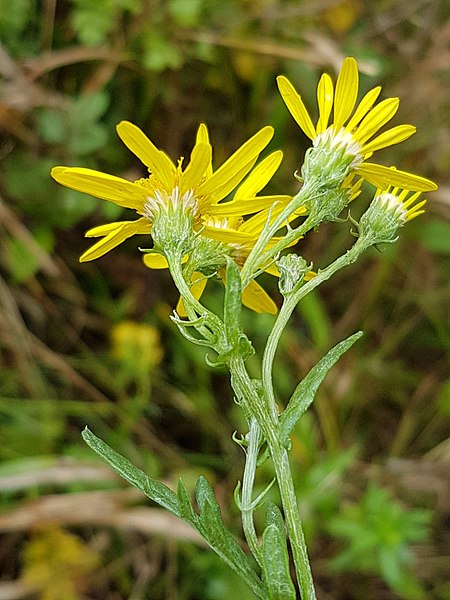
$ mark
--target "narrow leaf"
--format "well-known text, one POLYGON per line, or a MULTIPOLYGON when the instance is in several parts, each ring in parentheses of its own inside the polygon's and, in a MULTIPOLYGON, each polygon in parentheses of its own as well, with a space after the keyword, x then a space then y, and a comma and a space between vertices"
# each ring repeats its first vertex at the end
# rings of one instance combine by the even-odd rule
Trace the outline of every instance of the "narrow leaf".
POLYGON ((280 425, 283 440, 286 440, 299 419, 309 407, 313 401, 318 388, 329 371, 343 354, 362 336, 362 332, 357 332, 345 340, 339 343, 333 348, 313 367, 299 384, 295 390, 285 410, 280 417, 280 425))
POLYGON ((186 520, 205 540, 224 562, 243 578, 255 594, 263 600, 268 600, 267 592, 260 579, 252 567, 248 558, 232 535, 226 529, 222 519, 220 508, 215 498, 213 490, 209 483, 204 477, 200 477, 197 483, 196 492, 197 502, 201 511, 200 516, 195 513, 188 493, 183 483, 178 485, 178 496, 164 484, 147 476, 144 472, 136 467, 129 461, 110 447, 87 428, 82 433, 83 440, 123 478, 155 502, 175 515, 186 520))
POLYGON ((240 276, 238 267, 232 259, 227 258, 226 277, 226 286, 224 308, 224 322, 228 339, 234 348, 237 346, 242 329, 241 324, 242 300, 242 289, 240 276))
POLYGON ((165 485, 160 482, 149 477, 141 470, 133 465, 128 459, 119 454, 94 434, 86 427, 82 434, 84 441, 106 462, 122 477, 132 485, 138 489, 155 502, 175 515, 180 517, 177 495, 165 485))
POLYGON ((271 502, 269 502, 266 509, 266 525, 268 526, 274 524, 280 531, 284 531, 284 523, 282 515, 280 510, 278 506, 271 502))
POLYGON ((191 499, 183 481, 180 479, 178 484, 177 493, 179 504, 179 508, 180 516, 189 523, 197 529, 199 523, 199 519, 193 508, 191 499))
POLYGON ((266 515, 267 526, 263 534, 262 555, 263 563, 264 581, 268 588, 270 600, 295 600, 296 596, 295 588, 290 575, 289 560, 284 522, 280 510, 275 505, 269 504, 266 515))
POLYGON ((267 591, 252 567, 248 557, 243 551, 233 536, 226 528, 222 518, 220 507, 215 497, 214 492, 209 482, 202 476, 197 480, 196 491, 196 496, 197 502, 200 512, 200 521, 198 530, 214 551, 239 575, 244 579, 252 590, 259 598, 268 599, 267 591))

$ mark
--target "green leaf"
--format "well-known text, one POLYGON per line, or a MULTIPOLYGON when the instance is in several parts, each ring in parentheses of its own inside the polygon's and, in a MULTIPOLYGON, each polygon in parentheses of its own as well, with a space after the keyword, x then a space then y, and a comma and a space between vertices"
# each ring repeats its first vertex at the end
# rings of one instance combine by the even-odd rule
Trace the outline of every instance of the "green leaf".
POLYGON ((362 332, 357 332, 345 340, 339 343, 326 354, 309 372, 296 388, 285 410, 280 417, 280 426, 283 440, 286 440, 293 429, 298 420, 310 406, 314 399, 318 388, 329 371, 343 354, 363 335, 362 332))
POLYGON ((182 27, 188 27, 193 28, 199 25, 200 18, 201 16, 202 0, 189 0, 189 3, 185 0, 169 0, 168 9, 176 24, 182 27))
POLYGON ((9 0, 0 0, 0 38, 3 44, 8 50, 20 53, 25 50, 24 38, 26 29, 32 21, 34 12, 38 10, 34 7, 34 0, 16 0, 12 2, 9 0))
POLYGON ((168 69, 180 69, 184 61, 182 54, 175 44, 165 37, 165 35, 159 31, 149 28, 145 33, 143 39, 143 50, 137 58, 143 65, 143 66, 151 71, 159 72, 168 69))
POLYGON ((238 266, 233 260, 227 257, 226 278, 226 283, 224 307, 224 322, 228 340, 233 346, 237 346, 240 335, 242 331, 242 302, 241 298, 242 294, 242 286, 238 266))
POLYGON ((177 495, 165 485, 160 482, 149 477, 140 469, 134 466, 130 461, 119 454, 94 434, 86 427, 82 434, 84 441, 106 462, 122 477, 132 485, 138 489, 155 502, 176 516, 180 516, 178 500, 177 495))
POLYGON ((253 355, 254 350, 250 341, 244 333, 242 329, 242 289, 241 280, 238 267, 233 260, 227 257, 226 279, 225 284, 224 315, 224 322, 227 341, 231 345, 230 352, 234 354, 238 354, 245 359, 253 355))
POLYGON ((81 43, 90 46, 98 46, 106 42, 108 34, 111 32, 114 26, 118 11, 116 7, 112 6, 110 1, 104 0, 98 0, 94 3, 84 0, 74 0, 74 7, 70 15, 71 24, 81 43))
POLYGON ((205 477, 201 476, 198 480, 196 486, 196 498, 200 513, 200 525, 198 529, 199 533, 203 536, 210 546, 231 568, 243 578, 258 597, 266 599, 268 598, 266 590, 261 581, 253 569, 248 558, 232 535, 226 528, 223 521, 219 504, 218 504, 211 486, 205 477))
POLYGON ((67 134, 67 116, 61 109, 53 108, 43 108, 37 112, 36 119, 36 123, 39 135, 46 142, 52 144, 61 144, 66 140, 67 134))
POLYGON ((270 600, 295 600, 296 596, 295 588, 290 575, 289 560, 285 529, 283 519, 279 508, 275 505, 270 503, 267 508, 266 518, 267 526, 263 533, 262 555, 263 563, 264 581, 268 587, 270 600))
POLYGON ((15 282, 19 283, 29 280, 39 270, 41 263, 36 253, 36 247, 40 246, 45 251, 50 251, 54 244, 54 239, 51 230, 43 227, 33 232, 34 234, 35 247, 17 238, 8 238, 5 243, 5 254, 12 277, 15 282))
MULTIPOLYGON (((110 103, 110 96, 104 91, 93 94, 83 94, 72 99, 70 110, 71 114, 71 119, 76 123, 80 123, 85 124, 90 123, 94 123, 100 119, 105 113, 110 103)), ((90 132, 85 132, 85 134, 90 135, 90 132)))
POLYGON ((178 495, 160 482, 149 477, 125 458, 116 452, 87 428, 82 433, 83 440, 123 478, 155 502, 173 514, 185 520, 206 540, 209 545, 236 573, 242 577, 257 596, 265 600, 269 598, 261 581, 253 569, 248 558, 232 535, 225 527, 221 514, 220 508, 215 498, 212 487, 203 476, 198 479, 196 487, 196 497, 200 512, 200 516, 195 513, 191 500, 184 484, 180 481, 178 487, 178 495))
POLYGON ((178 484, 177 493, 179 504, 179 508, 180 516, 198 530, 199 522, 199 517, 195 512, 192 503, 191 499, 184 483, 180 477, 180 479, 178 484))

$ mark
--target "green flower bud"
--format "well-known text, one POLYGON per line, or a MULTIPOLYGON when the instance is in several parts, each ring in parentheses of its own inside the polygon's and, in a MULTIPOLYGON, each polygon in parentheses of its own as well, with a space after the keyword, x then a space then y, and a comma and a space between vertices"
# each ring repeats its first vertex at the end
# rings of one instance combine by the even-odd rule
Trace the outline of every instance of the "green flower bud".
POLYGON ((363 161, 363 157, 360 151, 361 147, 354 139, 352 135, 344 129, 342 129, 336 133, 333 128, 329 128, 323 133, 318 135, 313 141, 313 147, 308 150, 305 156, 304 164, 301 171, 303 179, 307 182, 311 180, 314 180, 327 189, 332 189, 341 186, 349 173, 363 161))
POLYGON ((152 222, 152 236, 156 249, 164 254, 174 254, 183 256, 191 250, 195 236, 193 225, 197 203, 191 190, 181 196, 176 186, 170 195, 163 191, 155 192, 156 198, 147 198, 144 209, 144 215, 149 217, 152 222))
POLYGON ((310 271, 310 267, 303 258, 293 253, 291 253, 281 257, 276 263, 276 265, 280 273, 279 286, 280 291, 283 295, 287 295, 290 293, 303 282, 306 274, 310 271))
POLYGON ((398 188, 389 188, 386 190, 378 190, 368 209, 361 218, 358 228, 359 237, 368 240, 372 245, 384 243, 391 243, 396 241, 398 237, 398 230, 408 221, 423 213, 422 208, 427 200, 414 204, 420 195, 420 192, 411 192, 408 190, 399 191, 398 188))

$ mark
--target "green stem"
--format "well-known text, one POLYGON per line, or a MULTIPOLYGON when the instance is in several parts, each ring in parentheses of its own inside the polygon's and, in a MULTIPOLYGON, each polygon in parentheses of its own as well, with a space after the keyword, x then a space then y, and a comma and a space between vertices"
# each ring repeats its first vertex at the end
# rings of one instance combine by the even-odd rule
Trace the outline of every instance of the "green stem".
POLYGON ((306 543, 300 518, 290 465, 287 451, 281 444, 278 433, 267 439, 268 444, 274 466, 282 503, 284 515, 289 537, 295 569, 302 600, 315 600, 316 598, 313 579, 308 554, 306 543))
POLYGON ((316 191, 316 184, 305 184, 297 194, 274 220, 270 225, 266 225, 261 235, 253 247, 245 262, 241 271, 242 289, 246 287, 254 277, 256 272, 269 262, 278 252, 287 247, 288 244, 303 236, 308 231, 318 225, 314 218, 312 219, 308 217, 299 227, 292 229, 274 246, 269 250, 265 250, 267 245, 277 232, 281 228, 289 221, 289 217, 312 197, 316 191))
POLYGON ((232 385, 238 397, 247 404, 248 411, 253 414, 259 425, 266 440, 274 464, 277 481, 279 487, 285 519, 291 544, 293 558, 302 600, 312 600, 316 599, 306 544, 297 507, 297 502, 287 452, 281 443, 278 418, 274 419, 272 414, 267 411, 265 403, 258 393, 247 372, 243 360, 235 356, 230 363, 230 371, 232 375, 232 385))
POLYGON ((257 463, 258 453, 261 437, 260 427, 255 419, 252 419, 248 435, 248 446, 246 452, 246 460, 244 469, 240 509, 242 514, 242 521, 244 533, 248 544, 251 551, 260 566, 262 565, 261 554, 261 550, 255 528, 253 517, 254 508, 252 502, 252 497, 257 463))
MULTIPOLYGON (((291 544, 293 558, 300 589, 302 600, 315 600, 315 594, 312 576, 300 517, 298 512, 297 501, 287 451, 281 444, 278 427, 274 428, 269 421, 263 430, 267 441, 274 465, 287 527, 291 544)), ((272 380, 273 363, 275 354, 281 335, 285 328, 291 315, 301 298, 332 276, 338 270, 355 262, 359 255, 372 245, 360 237, 352 248, 325 269, 320 271, 314 278, 300 287, 288 296, 283 304, 275 324, 269 336, 264 354, 262 368, 262 387, 266 399, 266 403, 274 412, 276 405, 272 380)))
POLYGON ((272 377, 274 358, 281 336, 295 308, 301 299, 339 270, 355 262, 359 256, 363 252, 372 245, 368 240, 359 237, 355 244, 344 254, 324 269, 319 271, 317 275, 286 297, 281 308, 275 323, 269 335, 263 357, 262 366, 262 386, 267 396, 267 401, 270 406, 276 406, 273 388, 272 377))
POLYGON ((193 321, 197 319, 198 315, 207 317, 207 324, 211 326, 212 332, 208 327, 200 325, 195 327, 204 337, 204 338, 212 343, 223 330, 223 324, 221 320, 202 305, 193 295, 189 286, 184 277, 182 267, 182 257, 176 254, 172 254, 166 253, 166 257, 169 265, 169 269, 173 280, 181 296, 189 319, 193 321))

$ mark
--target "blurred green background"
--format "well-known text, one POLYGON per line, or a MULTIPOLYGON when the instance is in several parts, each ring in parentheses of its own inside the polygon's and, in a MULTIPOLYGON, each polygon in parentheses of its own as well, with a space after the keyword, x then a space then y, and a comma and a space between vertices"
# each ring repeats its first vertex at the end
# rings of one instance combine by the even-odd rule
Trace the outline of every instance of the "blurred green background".
MULTIPOLYGON (((288 75, 313 111, 317 79, 324 69, 334 76, 347 54, 358 58, 362 92, 381 83, 385 96, 402 97, 397 123, 414 123, 419 132, 405 144, 382 152, 378 160, 435 179, 441 188, 430 196, 426 215, 406 226, 397 244, 370 253, 302 303, 282 341, 276 370, 279 398, 286 398, 309 368, 335 343, 361 328, 365 335, 327 376, 314 405, 295 432, 291 454, 319 600, 450 599, 450 427, 450 317, 450 4, 445 0, 95 0, 0 0, 0 599, 196 600, 250 599, 254 596, 184 527, 123 484, 84 445, 79 434, 85 424, 140 467, 174 487, 181 474, 189 487, 202 472, 212 481, 229 525, 240 537, 239 516, 231 498, 243 465, 242 452, 230 437, 245 426, 229 390, 226 373, 206 368, 203 351, 181 339, 168 317, 178 297, 166 273, 149 271, 141 264, 136 237, 94 263, 79 264, 78 257, 90 244, 83 236, 87 228, 123 217, 119 208, 57 186, 48 175, 52 165, 87 166, 132 179, 145 175, 141 165, 118 140, 114 127, 122 118, 135 122, 174 159, 189 154, 199 122, 208 123, 218 165, 264 123, 277 127, 270 149, 284 148, 286 158, 266 193, 295 191, 294 173, 308 144, 280 100, 273 80, 279 72, 288 75)), ((302 242, 300 252, 318 268, 343 253, 351 241, 348 223, 326 225, 302 242)), ((245 313, 246 328, 260 350, 274 318, 245 313)), ((211 283, 206 301, 219 310, 223 290, 211 283)), ((368 189, 351 210, 357 218, 369 198, 368 189)), ((264 467, 257 485, 263 488, 272 477, 270 465, 264 467)), ((276 282, 268 277, 264 284, 276 295, 276 282)))

